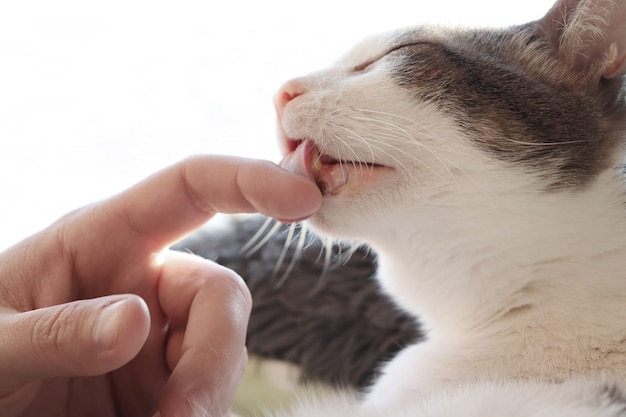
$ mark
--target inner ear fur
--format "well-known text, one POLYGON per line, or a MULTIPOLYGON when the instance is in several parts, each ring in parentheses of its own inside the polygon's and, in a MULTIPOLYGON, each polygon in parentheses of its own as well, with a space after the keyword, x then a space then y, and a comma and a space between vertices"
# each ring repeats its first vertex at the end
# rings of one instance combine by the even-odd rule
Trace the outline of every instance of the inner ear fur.
POLYGON ((623 76, 626 72, 626 0, 559 0, 539 23, 539 27, 550 44, 561 64, 572 74, 573 78, 581 82, 596 82, 603 78, 614 78, 623 76))

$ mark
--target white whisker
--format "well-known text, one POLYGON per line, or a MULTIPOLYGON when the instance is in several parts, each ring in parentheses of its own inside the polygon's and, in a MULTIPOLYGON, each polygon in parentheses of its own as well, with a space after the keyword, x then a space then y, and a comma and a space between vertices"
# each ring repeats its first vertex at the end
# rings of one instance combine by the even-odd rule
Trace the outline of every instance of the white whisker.
MULTIPOLYGON (((297 263, 300 259, 303 252, 307 234, 306 229, 302 228, 300 234, 293 252, 290 261, 282 275, 279 279, 276 285, 276 288, 280 288, 284 283, 294 269, 297 263)), ((286 257, 288 250, 291 245, 295 231, 299 224, 295 223, 290 225, 288 235, 285 241, 283 249, 277 262, 272 275, 272 279, 275 279, 286 257)))
POLYGON ((256 244, 256 243, 267 229, 275 220, 274 218, 268 217, 259 229, 247 243, 242 247, 241 252, 248 256, 254 254, 258 248, 256 250, 250 251, 249 250, 252 246, 256 244))
POLYGON ((268 218, 259 230, 247 244, 242 248, 242 252, 245 253, 245 256, 250 256, 255 253, 267 243, 276 233, 282 225, 281 223, 272 218, 268 218), (272 222, 276 222, 275 223, 272 228, 267 232, 263 238, 259 240, 267 228, 272 222), (257 241, 258 239, 258 243, 254 243, 257 241), (254 246, 250 248, 253 244, 254 246))
POLYGON ((283 245, 283 247, 276 263, 272 274, 272 278, 275 278, 282 265, 292 242, 293 236, 295 232, 295 224, 291 224, 288 230, 288 233, 283 245))
MULTIPOLYGON (((374 151, 377 151, 390 159, 394 161, 397 166, 402 169, 412 178, 414 178, 414 174, 411 169, 407 166, 395 156, 392 153, 388 152, 381 147, 372 144, 372 142, 377 142, 380 146, 380 144, 385 145, 385 142, 380 142, 368 137, 367 140, 354 129, 350 129, 344 126, 337 125, 335 126, 344 130, 354 138, 359 140, 366 144, 372 153, 372 163, 378 162, 376 160, 374 151)), ((423 162, 416 157, 412 155, 410 158, 423 166, 425 166, 423 162)), ((398 148, 392 147, 393 150, 398 148)), ((370 133, 368 132, 361 132, 364 133, 370 133)))
POLYGON ((568 145, 582 143, 587 142, 585 141, 581 140, 573 141, 553 142, 547 143, 549 142, 538 143, 528 142, 516 140, 509 138, 504 137, 504 140, 513 143, 526 146, 553 146, 568 145))
MULTIPOLYGON (((422 140, 418 140, 413 134, 403 127, 389 121, 375 118, 359 117, 354 116, 350 118, 357 121, 377 124, 376 131, 376 136, 386 139, 392 142, 405 143, 407 138, 411 143, 416 143, 436 158, 447 172, 452 181, 457 184, 456 178, 450 169, 450 164, 462 172, 464 171, 454 163, 442 157, 431 144, 427 144, 422 140)), ((423 136, 428 139, 434 139, 441 143, 441 140, 434 135, 431 131, 424 126, 413 122, 426 132, 423 136)), ((420 159, 412 158, 415 161, 426 167, 430 172, 435 172, 420 159)), ((394 114, 372 111, 372 113, 382 114, 392 116, 394 114)), ((410 121, 408 118, 398 116, 398 119, 410 121)), ((386 142, 377 141, 377 143, 392 146, 386 142)), ((363 108, 359 110, 366 112, 363 108)), ((448 146, 446 150, 450 150, 448 146)))
MULTIPOLYGON (((447 160, 442 157, 434 150, 429 146, 425 145, 425 144, 413 139, 411 143, 413 143, 431 154, 440 162, 442 167, 446 170, 450 178, 455 184, 457 183, 456 179, 454 175, 450 169, 449 165, 453 165, 459 169, 457 165, 447 160)), ((423 158, 413 155, 405 151, 405 155, 409 156, 411 160, 415 162, 424 167, 432 173, 436 175, 441 179, 444 179, 433 169, 429 165, 424 162, 423 158)), ((393 149, 398 149, 384 141, 371 138, 370 141, 372 142, 391 147, 393 149)), ((381 136, 387 140, 388 134, 380 134, 377 136, 381 136)))
MULTIPOLYGON (((504 138, 504 139, 513 143, 528 146, 555 146, 576 144, 586 142, 583 140, 568 141, 556 142, 528 142, 516 140, 508 138, 504 138)), ((424 126, 416 121, 403 116, 391 113, 381 111, 358 108, 355 108, 354 110, 366 113, 372 113, 384 115, 393 117, 418 125, 419 127, 428 131, 429 129, 424 126)), ((379 122, 390 123, 385 121, 378 119, 379 122)), ((435 135, 431 135, 432 138, 436 138, 435 135)), ((370 121, 376 121, 377 119, 373 119, 370 121)))
POLYGON ((324 250, 324 265, 320 280, 321 281, 326 277, 331 268, 331 260, 333 249, 333 243, 332 239, 328 238, 324 238, 322 242, 324 250))

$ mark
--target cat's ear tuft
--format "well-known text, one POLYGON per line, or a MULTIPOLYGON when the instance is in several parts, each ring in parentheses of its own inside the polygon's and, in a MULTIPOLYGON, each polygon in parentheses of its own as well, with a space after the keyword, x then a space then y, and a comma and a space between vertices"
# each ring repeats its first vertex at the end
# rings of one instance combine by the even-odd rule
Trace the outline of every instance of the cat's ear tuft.
POLYGON ((602 78, 614 78, 624 76, 626 72, 626 0, 559 0, 539 23, 540 28, 558 55, 559 59, 578 81, 587 82, 598 81, 602 78))

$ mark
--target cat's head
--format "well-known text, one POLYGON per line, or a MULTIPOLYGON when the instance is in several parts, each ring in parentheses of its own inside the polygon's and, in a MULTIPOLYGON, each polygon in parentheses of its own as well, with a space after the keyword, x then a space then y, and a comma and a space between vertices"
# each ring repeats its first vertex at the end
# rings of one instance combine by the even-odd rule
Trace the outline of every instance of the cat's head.
POLYGON ((542 20, 502 30, 467 30, 421 27, 373 37, 362 42, 330 68, 287 82, 276 95, 280 140, 284 153, 283 167, 316 180, 324 194, 324 206, 311 221, 318 229, 342 237, 355 237, 365 227, 402 227, 404 213, 433 210, 493 198, 494 193, 544 193, 583 190, 607 169, 615 169, 621 162, 626 116, 622 86, 626 67, 626 0, 559 0, 542 20))

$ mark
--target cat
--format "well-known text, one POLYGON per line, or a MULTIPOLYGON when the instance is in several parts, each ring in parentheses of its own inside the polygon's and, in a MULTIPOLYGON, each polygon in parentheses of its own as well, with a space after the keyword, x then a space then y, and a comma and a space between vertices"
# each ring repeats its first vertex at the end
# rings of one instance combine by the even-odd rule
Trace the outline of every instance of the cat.
POLYGON ((326 405, 322 397, 294 412, 293 416, 544 416, 626 416, 626 402, 622 387, 626 378, 626 188, 624 162, 626 131, 624 81, 626 70, 626 0, 558 0, 541 20, 505 29, 451 29, 439 27, 419 27, 367 38, 331 67, 287 82, 275 96, 283 168, 316 181, 324 195, 322 207, 307 223, 315 232, 339 240, 366 244, 378 254, 377 278, 383 290, 404 310, 419 318, 428 340, 408 347, 383 366, 381 375, 358 401, 347 395, 326 405), (521 407, 534 402, 537 408, 521 407))

